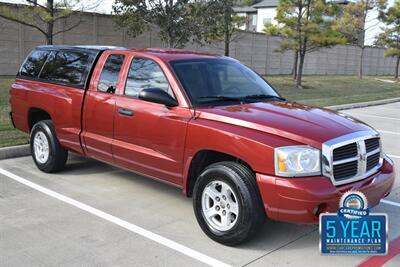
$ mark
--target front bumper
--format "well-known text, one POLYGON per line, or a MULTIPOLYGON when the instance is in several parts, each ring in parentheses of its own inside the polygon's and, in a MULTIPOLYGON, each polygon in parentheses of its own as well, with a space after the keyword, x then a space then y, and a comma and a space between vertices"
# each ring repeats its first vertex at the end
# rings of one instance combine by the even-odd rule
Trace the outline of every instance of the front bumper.
POLYGON ((363 192, 366 196, 368 200, 369 208, 379 204, 380 200, 389 194, 392 188, 394 182, 395 176, 393 164, 385 158, 381 170, 373 175, 360 181, 340 186, 334 186, 329 178, 323 176, 300 178, 286 178, 257 174, 257 181, 266 212, 269 218, 276 220, 300 223, 317 223, 319 219, 319 214, 327 212, 336 212, 338 208, 341 195, 350 190, 357 190, 363 192))

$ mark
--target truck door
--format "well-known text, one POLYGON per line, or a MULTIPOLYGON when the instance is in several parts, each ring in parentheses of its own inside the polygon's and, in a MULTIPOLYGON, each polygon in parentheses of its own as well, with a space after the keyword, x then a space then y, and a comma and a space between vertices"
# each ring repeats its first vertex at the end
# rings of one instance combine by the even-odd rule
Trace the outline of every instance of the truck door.
POLYGON ((173 97, 175 98, 174 92, 159 63, 149 58, 141 57, 133 57, 128 67, 124 87, 120 95, 116 96, 116 105, 114 123, 114 133, 113 150, 115 162, 132 170, 155 178, 165 180, 177 184, 182 184, 183 157, 187 123, 191 119, 191 114, 188 108, 181 107, 180 106, 169 108, 162 104, 149 102, 138 99, 138 95, 141 90, 145 88, 158 88, 164 90, 173 97))
POLYGON ((98 66, 92 76, 92 80, 84 101, 83 118, 83 138, 85 151, 88 156, 108 162, 113 162, 112 150, 113 130, 113 124, 115 108, 115 98, 114 94, 117 88, 121 86, 120 74, 125 57, 124 52, 109 51, 105 51, 99 60, 98 66))

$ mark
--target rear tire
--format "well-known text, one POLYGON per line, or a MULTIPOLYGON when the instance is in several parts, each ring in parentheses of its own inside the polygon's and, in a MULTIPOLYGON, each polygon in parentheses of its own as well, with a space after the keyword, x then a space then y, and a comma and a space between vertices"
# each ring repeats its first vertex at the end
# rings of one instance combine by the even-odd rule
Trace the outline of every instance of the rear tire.
POLYGON ((55 132, 53 124, 51 120, 45 120, 37 122, 33 127, 30 136, 30 143, 31 153, 34 161, 37 167, 44 172, 51 173, 55 172, 60 171, 64 169, 68 156, 68 151, 61 147, 55 132))
POLYGON ((266 216, 255 178, 253 172, 243 165, 235 162, 221 162, 210 165, 206 168, 196 181, 194 189, 193 201, 194 211, 198 222, 203 231, 212 239, 220 243, 231 246, 240 244, 248 240, 257 233, 265 220, 266 216))

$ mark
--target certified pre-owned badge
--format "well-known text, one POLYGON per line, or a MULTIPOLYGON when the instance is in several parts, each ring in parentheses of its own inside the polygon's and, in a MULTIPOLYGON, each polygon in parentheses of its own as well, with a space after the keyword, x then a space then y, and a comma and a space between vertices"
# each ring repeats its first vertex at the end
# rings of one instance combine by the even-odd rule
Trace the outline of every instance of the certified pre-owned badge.
POLYGON ((329 213, 320 215, 320 250, 322 254, 375 254, 384 255, 387 253, 388 241, 387 235, 388 227, 387 215, 380 213, 369 213, 368 202, 364 194, 357 191, 348 191, 341 198, 339 208, 337 213, 329 213))

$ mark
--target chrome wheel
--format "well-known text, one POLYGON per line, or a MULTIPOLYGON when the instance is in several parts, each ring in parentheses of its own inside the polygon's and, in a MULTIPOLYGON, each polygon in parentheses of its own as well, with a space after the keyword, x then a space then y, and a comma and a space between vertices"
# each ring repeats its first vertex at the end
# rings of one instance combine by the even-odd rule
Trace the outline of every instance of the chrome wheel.
POLYGON ((238 200, 234 192, 230 186, 226 183, 221 181, 216 180, 209 183, 203 190, 201 204, 202 202, 202 212, 205 220, 209 226, 219 231, 227 231, 233 228, 238 219, 239 213, 239 209, 238 200))
POLYGON ((49 144, 48 140, 46 136, 43 132, 39 131, 35 134, 33 142, 35 159, 40 163, 42 164, 46 163, 49 157, 49 144))

